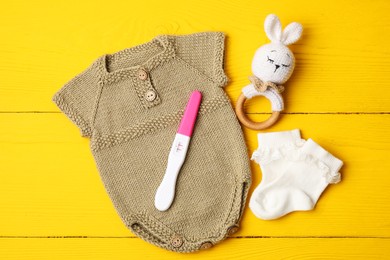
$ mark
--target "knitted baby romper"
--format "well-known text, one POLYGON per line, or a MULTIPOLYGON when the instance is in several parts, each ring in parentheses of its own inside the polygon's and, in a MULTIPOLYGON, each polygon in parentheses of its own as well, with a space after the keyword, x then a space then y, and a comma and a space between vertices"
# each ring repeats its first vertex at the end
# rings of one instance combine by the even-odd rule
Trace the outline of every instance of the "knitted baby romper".
POLYGON ((52 99, 58 106, 80 129, 82 135, 91 138, 90 147, 104 185, 121 219, 134 234, 151 243, 166 249, 179 252, 189 252, 207 248, 220 241, 237 230, 251 181, 250 170, 246 149, 241 129, 228 99, 222 88, 228 82, 223 70, 224 34, 217 32, 207 32, 183 36, 161 35, 147 43, 100 57, 90 67, 66 84, 52 99), (203 96, 198 118, 185 163, 182 168, 177 182, 175 199, 169 210, 161 212, 154 207, 155 192, 163 178, 171 145, 186 104, 191 92, 196 89, 202 92, 203 96))

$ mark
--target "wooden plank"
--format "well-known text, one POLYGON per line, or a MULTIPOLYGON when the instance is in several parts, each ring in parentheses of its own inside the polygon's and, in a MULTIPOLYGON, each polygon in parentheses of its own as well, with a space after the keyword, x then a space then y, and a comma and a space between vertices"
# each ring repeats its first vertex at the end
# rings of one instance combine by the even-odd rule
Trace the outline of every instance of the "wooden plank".
POLYGON ((199 259, 199 256, 203 259, 348 259, 388 259, 390 254, 390 240, 374 238, 295 238, 262 238, 228 239, 222 243, 206 251, 188 254, 181 254, 163 250, 149 244, 137 238, 21 238, 8 239, 3 237, 0 241, 0 257, 4 259, 37 259, 41 260, 48 259, 91 259, 95 260, 102 259, 150 259, 199 259))
MULTIPOLYGON (((3 113, 0 117, 0 209, 0 236, 132 236, 119 219, 102 185, 88 146, 88 140, 79 136, 79 132, 64 115, 56 113, 13 113, 9 114, 3 113)), ((390 174, 389 148, 390 115, 342 115, 327 114, 323 115, 284 115, 281 120, 271 131, 285 130, 300 126, 304 138, 312 138, 346 163, 341 171, 344 178, 341 183, 327 188, 314 211, 294 213, 275 221, 265 221, 255 218, 248 208, 245 212, 241 230, 235 236, 363 236, 390 237, 390 174)), ((245 134, 250 155, 257 146, 256 132, 247 130, 245 134)), ((261 180, 260 168, 252 161, 253 183, 250 193, 261 180)), ((266 115, 254 115, 253 120, 260 120, 266 115)))
MULTIPOLYGON (((388 84, 390 77, 390 63, 387 43, 390 41, 388 11, 390 7, 390 1, 360 1, 351 5, 349 1, 310 1, 302 0, 278 2, 274 1, 248 1, 244 2, 226 1, 209 1, 206 8, 203 2, 191 2, 191 9, 187 5, 177 4, 177 0, 159 1, 112 1, 95 4, 95 1, 81 1, 71 0, 64 3, 48 4, 44 1, 25 2, 27 1, 5 1, 0 11, 0 34, 3 38, 0 42, 0 111, 58 111, 51 101, 51 97, 62 85, 84 69, 101 54, 113 52, 148 41, 157 34, 184 34, 209 30, 222 31, 227 34, 226 59, 226 71, 232 83, 225 89, 235 103, 242 87, 248 84, 247 77, 251 74, 250 65, 255 50, 261 45, 267 42, 263 28, 263 22, 266 15, 272 12, 278 13, 285 25, 294 20, 301 22, 305 28, 302 40, 292 48, 296 54, 297 66, 292 79, 286 85, 287 89, 284 94, 287 106, 286 112, 328 112, 353 111, 375 112, 390 111, 390 98, 388 84), (115 12, 106 12, 115 9, 115 12)), ((266 101, 253 101, 248 103, 248 112, 270 111, 266 101)))

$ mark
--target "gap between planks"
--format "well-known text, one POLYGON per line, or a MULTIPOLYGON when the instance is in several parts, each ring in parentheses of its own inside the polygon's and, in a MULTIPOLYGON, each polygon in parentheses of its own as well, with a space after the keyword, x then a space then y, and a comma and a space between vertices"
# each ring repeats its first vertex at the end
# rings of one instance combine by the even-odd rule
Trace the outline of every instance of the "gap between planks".
MULTIPOLYGON (((236 236, 234 237, 227 237, 227 239, 292 239, 290 238, 297 239, 390 239, 390 237, 365 236, 236 236)), ((21 239, 19 238, 28 239, 85 239, 101 239, 105 238, 114 239, 140 239, 135 236, 0 236, 0 239, 21 239)))
MULTIPOLYGON (((360 112, 356 111, 358 112, 281 112, 281 114, 290 115, 307 115, 305 114, 312 115, 361 115, 359 114, 366 115, 386 115, 390 114, 390 112, 384 112, 386 111, 380 112, 360 112)), ((0 111, 0 114, 24 113, 29 114, 40 113, 45 114, 43 113, 52 114, 62 114, 62 112, 58 111, 0 111)), ((247 113, 245 114, 257 115, 270 114, 272 113, 263 112, 259 112, 257 113, 247 113)))

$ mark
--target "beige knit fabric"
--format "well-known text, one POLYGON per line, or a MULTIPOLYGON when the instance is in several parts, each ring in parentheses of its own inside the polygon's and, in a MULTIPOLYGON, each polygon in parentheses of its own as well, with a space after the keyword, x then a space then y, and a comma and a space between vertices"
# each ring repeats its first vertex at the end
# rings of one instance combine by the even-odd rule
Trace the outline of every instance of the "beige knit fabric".
POLYGON ((144 44, 100 57, 90 67, 70 81, 54 95, 53 100, 57 105, 80 129, 82 135, 91 138, 91 149, 104 185, 120 217, 132 232, 148 242, 169 250, 180 252, 189 252, 209 247, 225 238, 231 228, 238 225, 245 203, 251 179, 246 147, 241 129, 227 97, 222 88, 228 83, 223 69, 224 35, 218 32, 206 32, 181 36, 161 35, 144 44), (158 211, 154 206, 154 195, 164 175, 169 151, 190 93, 196 89, 203 93, 201 108, 186 159, 178 178, 175 199, 169 210, 165 212, 158 211), (150 101, 145 95, 152 90, 156 94, 155 99, 150 101), (147 79, 142 79, 139 75, 140 68, 147 72, 147 79))

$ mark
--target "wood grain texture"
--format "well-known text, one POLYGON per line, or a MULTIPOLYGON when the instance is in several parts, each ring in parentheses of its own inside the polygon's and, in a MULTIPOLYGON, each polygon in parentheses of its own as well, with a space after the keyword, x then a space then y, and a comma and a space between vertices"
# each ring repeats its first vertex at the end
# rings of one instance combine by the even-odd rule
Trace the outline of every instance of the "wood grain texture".
MULTIPOLYGON (((286 1, 180 1, 176 0, 158 1, 78 1, 74 0, 51 2, 46 0, 30 1, 3 1, 0 14, 0 259, 177 259, 186 258, 231 259, 390 259, 390 148, 390 54, 388 46, 390 39, 390 1, 384 0, 351 2, 331 0, 327 1, 290 0, 286 1), (277 131, 300 128, 304 138, 312 138, 344 162, 341 183, 328 187, 314 210, 309 212, 296 212, 275 221, 261 221, 246 208, 239 232, 208 252, 182 255, 164 251, 142 241, 129 232, 119 219, 103 187, 89 148, 89 143, 51 101, 52 95, 65 83, 92 63, 97 57, 148 41, 158 34, 183 34, 205 31, 221 31, 226 33, 225 69, 231 83, 225 88, 234 106, 243 86, 249 83, 250 65, 255 50, 267 41, 263 28, 264 19, 268 13, 277 13, 284 25, 293 21, 302 22, 304 29, 303 37, 292 49, 297 59, 297 67, 283 94, 287 106, 276 125, 266 131, 277 131)), ((254 122, 266 119, 271 108, 267 100, 258 97, 247 101, 245 110, 254 122)), ((257 148, 256 131, 244 129, 249 155, 257 148)), ((261 173, 257 164, 251 162, 253 181, 249 196, 261 180, 261 173)))
MULTIPOLYGON (((269 1, 157 1, 117 1, 101 2, 72 0, 55 4, 42 0, 32 2, 16 0, 5 2, 0 11, 1 58, 0 69, 0 111, 58 111, 49 99, 64 83, 91 64, 94 59, 105 53, 111 53, 149 40, 157 34, 183 34, 211 30, 222 31, 227 33, 226 70, 231 82, 227 90, 233 101, 237 99, 242 87, 249 83, 247 77, 251 74, 250 64, 255 50, 267 41, 263 28, 263 22, 266 15, 271 12, 277 13, 284 24, 296 20, 303 24, 304 30, 302 39, 292 47, 297 59, 297 67, 292 78, 286 85, 285 97, 287 106, 286 112, 390 112, 390 96, 381 94, 387 87, 390 77, 390 67, 388 42, 390 41, 390 23, 387 13, 390 4, 387 0, 363 1, 352 4, 348 1, 328 1, 319 3, 315 1, 299 0, 276 3, 269 1)), ((262 108, 250 103, 248 112, 264 111, 268 107, 262 108)))
MULTIPOLYGON (((37 236, 130 236, 129 232, 120 221, 105 192, 89 149, 88 140, 80 137, 77 128, 61 114, 36 113, 32 114, 19 113, 0 114, 0 119, 7 127, 0 128, 0 171, 2 175, 2 189, 0 189, 0 206, 7 214, 0 214, 0 229, 3 236, 22 236, 26 234, 37 236)), ((388 237, 390 230, 390 174, 389 148, 390 115, 332 115, 284 115, 271 131, 276 131, 300 127, 304 138, 312 138, 336 156, 342 159, 345 164, 342 170, 342 182, 327 189, 314 211, 294 213, 274 221, 260 221, 249 210, 245 212, 241 230, 235 236, 357 236, 388 237)), ((257 148, 256 131, 244 130, 250 155, 257 148)), ((261 180, 261 174, 257 164, 251 161, 253 180, 250 194, 261 180)), ((250 115, 253 120, 261 120, 262 115, 250 115)))
POLYGON ((255 239, 251 238, 235 239, 228 239, 222 243, 208 250, 190 254, 179 254, 152 247, 140 239, 136 238, 68 238, 64 239, 58 238, 29 238, 27 244, 24 239, 12 238, 14 239, 0 239, 0 254, 11 260, 18 259, 56 259, 60 258, 77 260, 82 259, 98 260, 103 259, 137 259, 139 255, 144 259, 214 259, 235 259, 239 260, 254 259, 362 259, 388 259, 390 252, 390 239, 361 238, 352 240, 345 238, 322 239, 316 238, 304 238, 300 239, 290 238, 277 238, 273 239, 265 238, 255 239))

